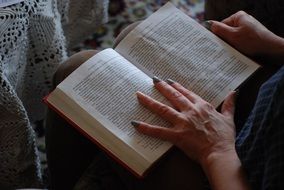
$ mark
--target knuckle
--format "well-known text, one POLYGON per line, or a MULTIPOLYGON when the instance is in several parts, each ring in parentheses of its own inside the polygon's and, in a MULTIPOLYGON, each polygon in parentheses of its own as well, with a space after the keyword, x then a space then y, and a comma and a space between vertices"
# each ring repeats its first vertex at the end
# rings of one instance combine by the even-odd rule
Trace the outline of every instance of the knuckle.
POLYGON ((192 92, 191 91, 187 91, 186 93, 185 91, 185 97, 197 99, 197 95, 196 97, 195 94, 192 92))
POLYGON ((162 90, 166 90, 168 88, 168 84, 164 82, 159 82, 155 84, 156 88, 160 91, 162 90))
POLYGON ((200 110, 199 117, 200 119, 204 118, 208 118, 209 116, 209 114, 207 110, 200 110))
POLYGON ((185 121, 187 120, 185 116, 186 115, 182 113, 182 114, 177 113, 176 116, 176 120, 181 124, 185 121))
POLYGON ((162 105, 158 107, 158 112, 162 115, 168 115, 170 111, 168 107, 166 105, 162 105))
POLYGON ((215 33, 218 34, 220 33, 220 25, 216 23, 213 23, 211 26, 210 30, 215 33))
POLYGON ((199 117, 204 118, 208 118, 211 113, 214 112, 215 108, 209 103, 208 102, 204 102, 200 107, 200 108, 198 112, 199 117))
POLYGON ((192 96, 192 93, 189 91, 188 91, 184 93, 186 94, 184 95, 188 96, 192 96))
POLYGON ((185 121, 184 125, 191 124, 193 123, 193 121, 200 117, 200 112, 195 108, 191 110, 186 114, 184 121, 183 119, 184 123, 185 121))
POLYGON ((203 103, 203 108, 206 110, 211 110, 215 109, 210 103, 206 102, 203 103))
POLYGON ((198 117, 199 116, 199 112, 196 108, 191 110, 191 115, 194 117, 198 117))
POLYGON ((155 107, 156 104, 152 101, 149 99, 144 99, 146 100, 142 100, 144 101, 142 102, 147 108, 152 109, 154 107, 155 107))
POLYGON ((210 106, 205 103, 200 103, 200 104, 195 107, 195 108, 190 111, 188 121, 191 121, 196 119, 197 121, 200 118, 206 117, 210 111, 209 111, 207 107, 210 106))
POLYGON ((204 115, 204 113, 207 113, 212 111, 216 109, 211 105, 211 104, 207 102, 203 102, 202 104, 201 102, 198 112, 198 114, 204 115))
POLYGON ((174 92, 172 92, 171 96, 173 99, 177 99, 183 96, 182 95, 180 92, 176 91, 174 92))
POLYGON ((237 12, 237 15, 242 16, 248 15, 247 14, 245 11, 241 10, 237 12))

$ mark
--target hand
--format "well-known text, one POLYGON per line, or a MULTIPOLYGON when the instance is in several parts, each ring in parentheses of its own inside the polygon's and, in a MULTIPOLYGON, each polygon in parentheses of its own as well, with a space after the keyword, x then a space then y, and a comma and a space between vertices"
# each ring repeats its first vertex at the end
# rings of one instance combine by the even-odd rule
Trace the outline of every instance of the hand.
POLYGON ((160 126, 156 126, 142 122, 135 122, 133 123, 138 131, 144 134, 170 141, 187 154, 190 158, 195 160, 202 164, 207 164, 204 163, 211 154, 222 153, 228 151, 235 151, 235 126, 233 121, 234 109, 234 100, 235 92, 230 93, 223 104, 221 113, 217 112, 214 107, 197 95, 175 82, 168 80, 167 83, 156 78, 154 78, 154 85, 170 102, 174 108, 163 104, 142 93, 138 92, 137 95, 139 102, 147 108, 172 124, 172 128, 167 128, 160 126))
POLYGON ((209 21, 211 25, 210 30, 217 35, 226 41, 234 47, 243 53, 249 56, 270 56, 274 58, 280 56, 282 59, 284 55, 283 48, 284 50, 284 40, 271 32, 259 22, 254 18, 243 11, 240 11, 235 14, 229 17, 221 22, 213 21, 209 21))

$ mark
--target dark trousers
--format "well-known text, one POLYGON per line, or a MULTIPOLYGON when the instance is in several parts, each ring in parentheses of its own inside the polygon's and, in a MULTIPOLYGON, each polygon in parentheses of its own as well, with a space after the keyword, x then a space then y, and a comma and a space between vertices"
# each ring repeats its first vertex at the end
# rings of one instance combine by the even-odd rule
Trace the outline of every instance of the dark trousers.
MULTIPOLYGON (((86 170, 91 164, 93 169, 89 168, 89 173, 99 173, 105 170, 106 172, 101 175, 105 179, 97 179, 97 183, 101 183, 101 187, 107 187, 107 189, 120 189, 118 188, 140 189, 204 189, 204 175, 199 165, 195 163, 185 156, 182 152, 175 148, 167 154, 147 176, 142 180, 135 177, 118 164, 110 159, 95 145, 81 134, 53 111, 49 111, 47 123, 46 136, 47 156, 52 189, 72 189, 86 170), (99 170, 97 171, 90 171, 91 170, 99 170), (96 162, 93 160, 99 160, 96 162)), ((277 69, 277 67, 266 67, 260 69, 239 88, 238 95, 236 102, 235 121, 237 132, 241 129, 253 106, 256 98, 258 90, 262 83, 268 79, 277 69)), ((64 77, 55 78, 55 87, 64 77)))

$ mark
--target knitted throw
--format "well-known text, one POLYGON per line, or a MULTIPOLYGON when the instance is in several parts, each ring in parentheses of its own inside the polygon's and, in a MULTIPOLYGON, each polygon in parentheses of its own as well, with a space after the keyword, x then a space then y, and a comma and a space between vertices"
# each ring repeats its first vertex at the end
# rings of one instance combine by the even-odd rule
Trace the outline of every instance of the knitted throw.
POLYGON ((67 58, 67 50, 66 41, 69 47, 74 45, 93 32, 98 25, 107 19, 107 12, 108 1, 94 0, 26 0, 24 2, 3 8, 0 8, 0 189, 8 189, 34 187, 40 187, 41 177, 39 161, 35 144, 35 135, 31 123, 38 120, 42 120, 45 115, 45 107, 42 103, 42 98, 47 94, 51 87, 52 76, 59 64, 67 58))

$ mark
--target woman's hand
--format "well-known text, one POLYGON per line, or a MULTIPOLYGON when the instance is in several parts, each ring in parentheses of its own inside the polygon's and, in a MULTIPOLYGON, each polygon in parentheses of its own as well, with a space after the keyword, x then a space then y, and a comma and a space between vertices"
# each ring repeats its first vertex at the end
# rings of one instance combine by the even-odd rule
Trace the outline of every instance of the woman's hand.
POLYGON ((155 126, 143 122, 133 123, 138 131, 145 134, 172 142, 183 151, 191 158, 202 164, 207 161, 211 154, 220 153, 224 153, 228 151, 235 151, 235 128, 233 120, 234 110, 234 100, 235 92, 230 93, 223 104, 221 113, 217 112, 214 107, 197 95, 175 82, 168 80, 167 82, 161 81, 157 78, 154 78, 154 85, 170 102, 175 107, 173 108, 163 104, 142 93, 138 92, 137 95, 139 102, 147 108, 172 124, 172 128, 166 128, 162 126, 155 126))
POLYGON ((243 11, 239 11, 221 22, 213 21, 208 21, 210 26, 210 30, 217 35, 223 39, 237 49, 243 53, 249 56, 267 56, 273 58, 278 58, 279 59, 284 57, 284 40, 280 37, 271 32, 259 22, 254 18, 243 11))
POLYGON ((235 92, 230 93, 223 104, 221 113, 217 112, 214 107, 197 95, 177 83, 170 80, 164 82, 157 78, 154 78, 154 86, 170 101, 174 108, 163 104, 141 93, 136 93, 140 103, 172 124, 172 128, 166 128, 162 126, 156 126, 142 122, 133 121, 132 123, 139 132, 169 141, 173 143, 183 151, 191 158, 199 162, 208 178, 212 188, 216 190, 225 190, 229 189, 234 190, 241 189, 246 190, 250 189, 239 159, 235 149, 235 126, 233 121, 234 109, 234 102, 235 92))

